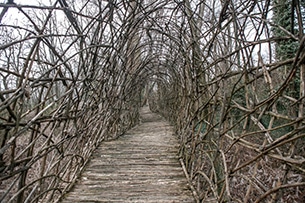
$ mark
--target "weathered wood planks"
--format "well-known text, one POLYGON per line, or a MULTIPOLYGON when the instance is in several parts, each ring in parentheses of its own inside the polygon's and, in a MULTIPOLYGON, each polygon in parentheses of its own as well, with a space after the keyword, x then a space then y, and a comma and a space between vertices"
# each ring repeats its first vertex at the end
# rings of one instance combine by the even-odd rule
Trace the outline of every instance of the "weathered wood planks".
POLYGON ((179 163, 177 154, 178 150, 178 142, 173 135, 172 127, 159 116, 150 112, 147 107, 142 109, 142 123, 129 131, 118 139, 102 143, 100 147, 94 153, 91 160, 83 173, 81 178, 76 184, 72 191, 67 194, 62 202, 65 203, 72 202, 77 203, 84 202, 88 203, 113 202, 166 202, 170 203, 187 202, 194 202, 193 198, 182 169, 179 163))

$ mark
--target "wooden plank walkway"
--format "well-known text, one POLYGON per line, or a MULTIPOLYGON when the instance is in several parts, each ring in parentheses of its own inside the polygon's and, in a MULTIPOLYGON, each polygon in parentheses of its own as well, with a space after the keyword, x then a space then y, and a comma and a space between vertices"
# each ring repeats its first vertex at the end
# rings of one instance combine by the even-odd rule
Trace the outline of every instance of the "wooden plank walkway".
POLYGON ((192 195, 177 156, 178 150, 178 141, 173 135, 173 128, 159 116, 149 111, 148 107, 144 107, 141 112, 142 123, 129 131, 118 139, 102 143, 100 147, 96 150, 82 175, 81 179, 76 184, 72 191, 68 193, 62 203, 77 203, 126 202, 162 202, 166 203, 195 202, 192 195))

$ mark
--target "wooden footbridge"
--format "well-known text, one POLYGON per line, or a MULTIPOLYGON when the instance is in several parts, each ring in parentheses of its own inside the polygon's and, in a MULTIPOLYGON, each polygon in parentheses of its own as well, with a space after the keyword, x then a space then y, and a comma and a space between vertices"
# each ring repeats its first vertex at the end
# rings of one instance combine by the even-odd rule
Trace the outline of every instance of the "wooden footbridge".
POLYGON ((93 203, 104 202, 170 202, 194 202, 187 180, 178 159, 178 142, 173 133, 172 127, 158 115, 150 112, 148 107, 144 107, 141 111, 141 124, 130 130, 124 135, 117 139, 105 142, 94 152, 89 163, 82 174, 75 186, 65 197, 62 202, 64 203, 77 202, 89 202, 93 203))

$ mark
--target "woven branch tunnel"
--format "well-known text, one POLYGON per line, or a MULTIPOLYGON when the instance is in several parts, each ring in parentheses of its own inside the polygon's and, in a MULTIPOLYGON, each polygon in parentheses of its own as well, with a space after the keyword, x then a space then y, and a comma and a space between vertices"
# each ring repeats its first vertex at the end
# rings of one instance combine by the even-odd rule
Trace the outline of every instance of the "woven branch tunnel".
POLYGON ((173 125, 180 142, 179 156, 183 160, 196 193, 198 202, 204 202, 210 198, 218 202, 305 202, 305 153, 304 149, 305 139, 304 100, 305 95, 304 34, 304 4, 299 1, 287 1, 292 12, 287 18, 295 22, 292 28, 283 26, 272 18, 281 7, 280 1, 257 1, 247 0, 229 1, 215 0, 211 1, 187 0, 183 1, 169 0, 134 0, 88 1, 52 0, 30 5, 9 1, 0 3, 0 202, 58 202, 65 193, 70 190, 96 148, 105 140, 115 139, 140 122, 139 109, 147 104, 152 111, 160 114, 173 125), (278 50, 281 45, 288 51, 281 55, 278 50), (282 35, 276 36, 277 30, 282 35))

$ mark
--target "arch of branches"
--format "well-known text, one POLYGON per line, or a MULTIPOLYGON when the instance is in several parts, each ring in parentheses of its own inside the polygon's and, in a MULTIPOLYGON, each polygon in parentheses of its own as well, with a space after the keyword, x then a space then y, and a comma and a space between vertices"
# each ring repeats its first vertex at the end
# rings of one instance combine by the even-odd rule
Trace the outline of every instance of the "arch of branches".
POLYGON ((292 2, 298 34, 273 22, 270 16, 275 8, 272 2, 245 0, 231 1, 163 0, 159 1, 143 0, 89 1, 51 0, 35 5, 20 5, 10 1, 1 4, 0 25, 0 184, 0 202, 56 202, 71 188, 87 162, 92 152, 103 140, 116 138, 138 123, 140 107, 149 103, 151 110, 161 114, 173 124, 180 141, 180 159, 187 172, 197 202, 215 201, 220 202, 297 202, 304 201, 305 194, 304 107, 305 86, 304 45, 302 11, 299 1, 292 2), (297 44, 295 52, 285 59, 278 58, 275 50, 278 43, 286 40, 297 44), (280 29, 284 36, 274 37, 273 29, 280 29))

